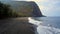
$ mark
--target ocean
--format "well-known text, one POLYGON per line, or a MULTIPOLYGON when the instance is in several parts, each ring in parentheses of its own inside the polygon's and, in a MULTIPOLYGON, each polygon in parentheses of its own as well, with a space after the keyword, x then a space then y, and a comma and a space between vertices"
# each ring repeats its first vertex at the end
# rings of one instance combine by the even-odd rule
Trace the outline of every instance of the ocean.
POLYGON ((60 34, 60 17, 29 17, 28 20, 29 18, 29 23, 31 23, 37 26, 37 30, 38 34, 60 34))

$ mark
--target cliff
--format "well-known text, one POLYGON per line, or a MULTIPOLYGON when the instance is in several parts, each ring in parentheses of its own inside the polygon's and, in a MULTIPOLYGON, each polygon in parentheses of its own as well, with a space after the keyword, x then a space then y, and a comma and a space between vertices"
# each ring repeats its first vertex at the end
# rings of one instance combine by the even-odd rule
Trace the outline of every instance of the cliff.
POLYGON ((32 10, 33 14, 31 14, 35 17, 41 17, 42 15, 42 14, 38 6, 35 2, 30 2, 29 2, 31 6, 32 4, 33 12, 32 10))
POLYGON ((11 9, 12 8, 14 12, 15 10, 18 14, 18 16, 25 17, 41 17, 42 15, 42 14, 38 6, 35 2, 31 1, 30 2, 24 1, 11 1, 9 2, 4 2, 7 4, 11 5, 11 9))

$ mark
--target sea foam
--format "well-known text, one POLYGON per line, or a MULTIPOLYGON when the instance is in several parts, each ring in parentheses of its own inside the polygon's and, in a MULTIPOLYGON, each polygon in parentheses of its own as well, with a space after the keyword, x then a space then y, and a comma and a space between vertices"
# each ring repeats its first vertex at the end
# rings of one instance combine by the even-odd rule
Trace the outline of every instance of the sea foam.
POLYGON ((53 27, 51 26, 53 25, 48 24, 48 26, 44 26, 42 23, 44 22, 41 21, 37 21, 39 20, 32 19, 32 17, 29 17, 28 20, 30 21, 28 22, 38 26, 37 28, 37 32, 40 34, 60 34, 60 29, 53 27))

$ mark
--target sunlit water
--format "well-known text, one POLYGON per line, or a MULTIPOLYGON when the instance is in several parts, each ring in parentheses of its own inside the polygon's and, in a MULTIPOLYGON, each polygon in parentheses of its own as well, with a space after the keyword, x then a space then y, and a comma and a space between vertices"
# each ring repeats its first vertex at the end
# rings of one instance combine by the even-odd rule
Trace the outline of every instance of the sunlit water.
POLYGON ((37 26, 37 30, 38 34, 60 34, 60 17, 29 17, 28 20, 29 18, 29 22, 37 26))

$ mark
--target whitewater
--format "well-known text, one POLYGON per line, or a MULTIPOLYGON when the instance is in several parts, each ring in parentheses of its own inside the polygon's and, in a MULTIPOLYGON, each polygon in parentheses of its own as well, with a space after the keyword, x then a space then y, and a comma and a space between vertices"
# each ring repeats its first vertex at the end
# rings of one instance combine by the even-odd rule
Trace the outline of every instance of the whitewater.
POLYGON ((38 20, 33 19, 35 18, 30 17, 28 18, 29 22, 30 23, 31 23, 37 26, 37 30, 38 34, 60 34, 60 29, 58 28, 53 27, 51 24, 47 24, 47 26, 44 26, 43 22, 38 20))

